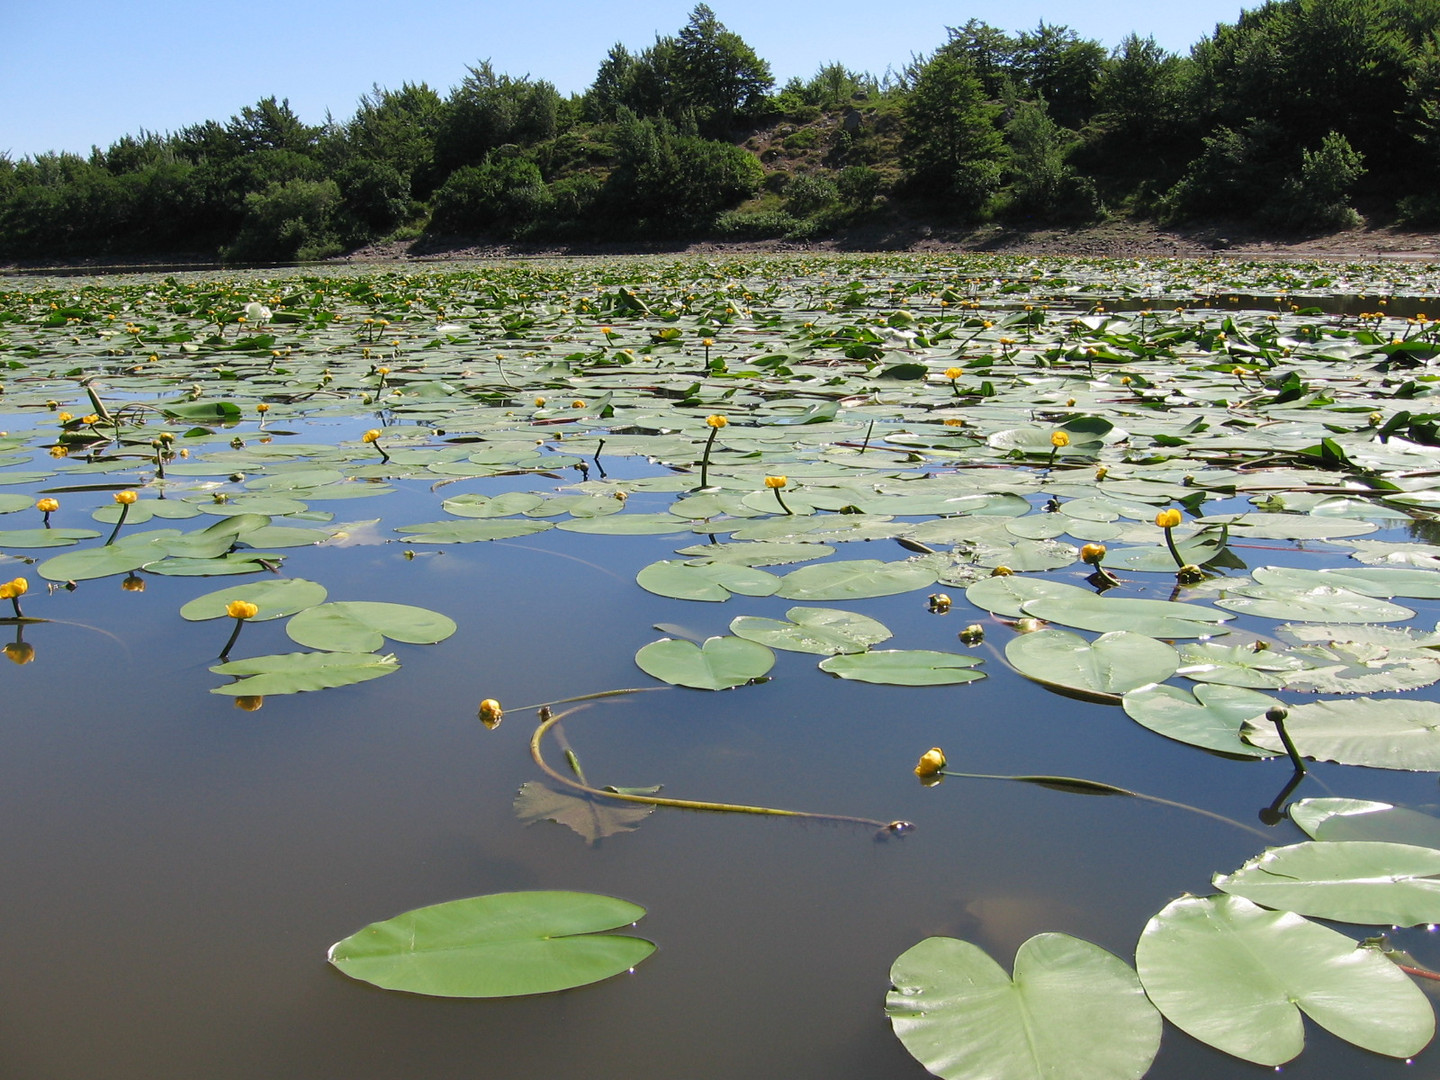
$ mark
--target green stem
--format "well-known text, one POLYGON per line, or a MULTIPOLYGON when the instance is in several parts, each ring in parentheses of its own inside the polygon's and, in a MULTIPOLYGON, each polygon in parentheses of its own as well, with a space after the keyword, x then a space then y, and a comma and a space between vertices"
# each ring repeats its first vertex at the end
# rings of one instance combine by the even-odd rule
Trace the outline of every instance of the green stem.
POLYGON ((14 617, 17 619, 24 619, 18 596, 13 596, 10 598, 14 611, 14 617))
POLYGON ((793 511, 791 511, 785 503, 781 494, 781 488, 773 488, 775 496, 783 512, 787 515, 793 515, 793 511))
POLYGON ((131 504, 122 502, 120 515, 112 532, 106 541, 104 546, 109 546, 113 544, 121 528, 126 520, 131 504))
POLYGON ((218 658, 223 661, 227 660, 229 653, 235 644, 243 626, 245 620, 241 619, 235 619, 235 625, 229 638, 224 647, 219 654, 218 658))
POLYGON ((1182 568, 1187 565, 1184 559, 1178 549, 1172 534, 1172 527, 1166 526, 1164 529, 1164 538, 1168 549, 1178 568, 1182 568))
POLYGON ((530 749, 532 758, 540 769, 552 780, 596 798, 699 811, 742 813, 756 815, 792 817, 859 824, 898 833, 914 828, 910 823, 898 821, 886 822, 854 816, 795 811, 756 806, 673 799, 597 789, 568 777, 551 767, 544 761, 541 746, 545 733, 563 718, 575 712, 578 708, 554 714, 542 720, 532 735, 530 749))
POLYGON ((702 455, 700 484, 699 489, 708 488, 708 474, 709 456, 714 442, 718 434, 719 427, 711 427, 702 455))

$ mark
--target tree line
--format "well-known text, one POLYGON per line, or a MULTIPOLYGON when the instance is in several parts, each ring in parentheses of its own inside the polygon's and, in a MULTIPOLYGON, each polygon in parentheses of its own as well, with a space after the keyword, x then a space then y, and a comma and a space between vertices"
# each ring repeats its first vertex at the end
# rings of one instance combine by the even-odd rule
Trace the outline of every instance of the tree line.
POLYGON ((1235 219, 1278 230, 1322 230, 1357 221, 1357 206, 1383 221, 1440 226, 1440 194, 1429 179, 1440 158, 1440 0, 1271 0, 1198 41, 1184 57, 1132 34, 1114 50, 1051 23, 1013 34, 976 20, 948 29, 945 42, 881 77, 833 62, 777 87, 768 64, 702 2, 681 29, 637 51, 614 44, 585 93, 564 96, 548 81, 503 73, 484 60, 444 96, 423 83, 371 90, 348 120, 309 125, 275 97, 172 133, 126 136, 105 149, 0 160, 0 256, 23 259, 210 252, 233 262, 321 258, 379 239, 431 235, 563 241, 673 237, 818 237, 891 214, 950 222, 997 220, 1024 226, 1090 222, 1111 214, 1149 217, 1164 223, 1235 219))

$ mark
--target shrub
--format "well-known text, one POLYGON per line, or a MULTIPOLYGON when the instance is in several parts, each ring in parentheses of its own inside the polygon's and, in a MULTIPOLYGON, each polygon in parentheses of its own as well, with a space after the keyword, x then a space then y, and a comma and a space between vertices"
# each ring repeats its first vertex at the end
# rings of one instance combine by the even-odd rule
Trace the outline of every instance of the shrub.
POLYGON ((808 173, 801 173, 793 177, 785 190, 787 211, 798 217, 806 217, 835 202, 840 197, 836 183, 824 177, 808 173))

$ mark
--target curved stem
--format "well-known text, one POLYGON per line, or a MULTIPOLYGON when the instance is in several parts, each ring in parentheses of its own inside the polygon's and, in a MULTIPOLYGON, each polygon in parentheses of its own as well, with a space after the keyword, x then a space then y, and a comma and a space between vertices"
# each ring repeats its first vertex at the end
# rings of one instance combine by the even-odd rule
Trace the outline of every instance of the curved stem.
POLYGON ((224 647, 219 654, 218 659, 223 661, 228 659, 228 654, 233 647, 237 640, 245 620, 241 619, 235 619, 235 625, 229 638, 224 647))
POLYGON ((897 821, 887 822, 855 816, 796 811, 757 806, 673 799, 602 790, 566 776, 544 762, 541 745, 546 732, 562 719, 585 706, 578 706, 542 719, 531 738, 530 749, 532 758, 540 769, 554 781, 593 797, 650 805, 692 810, 792 817, 859 824, 894 832, 908 831, 911 827, 910 823, 897 821))
POLYGON ((109 546, 113 544, 121 528, 125 522, 130 508, 130 503, 122 503, 120 515, 109 537, 106 541, 104 546, 109 546))

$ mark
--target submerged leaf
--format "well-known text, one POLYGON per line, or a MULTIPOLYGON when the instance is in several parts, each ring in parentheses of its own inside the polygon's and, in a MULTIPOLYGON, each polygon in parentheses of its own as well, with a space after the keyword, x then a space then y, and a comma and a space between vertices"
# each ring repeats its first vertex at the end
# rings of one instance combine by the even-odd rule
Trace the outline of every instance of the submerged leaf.
POLYGON ((514 801, 514 808, 519 819, 528 824, 540 821, 549 821, 566 826, 579 835, 590 845, 605 837, 636 830, 642 820, 654 812, 655 806, 589 797, 555 790, 539 782, 529 781, 522 785, 514 801))

